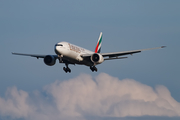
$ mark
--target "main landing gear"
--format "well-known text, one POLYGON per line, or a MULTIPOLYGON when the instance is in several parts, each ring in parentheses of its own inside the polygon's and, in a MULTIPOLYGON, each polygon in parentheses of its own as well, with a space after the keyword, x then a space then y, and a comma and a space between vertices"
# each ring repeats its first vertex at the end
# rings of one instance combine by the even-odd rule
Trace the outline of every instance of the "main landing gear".
MULTIPOLYGON (((63 69, 67 74, 67 72, 71 73, 71 69, 69 68, 67 62, 66 65, 65 63, 66 67, 63 67, 63 69)), ((97 73, 97 68, 94 66, 90 66, 90 68, 92 71, 92 72, 96 71, 97 73)))
POLYGON ((90 66, 90 68, 92 71, 92 72, 96 71, 97 73, 97 68, 94 66, 90 66))
POLYGON ((67 66, 62 68, 64 69, 63 70, 67 73, 67 72, 71 73, 71 70, 68 66, 68 64, 64 64, 67 66))

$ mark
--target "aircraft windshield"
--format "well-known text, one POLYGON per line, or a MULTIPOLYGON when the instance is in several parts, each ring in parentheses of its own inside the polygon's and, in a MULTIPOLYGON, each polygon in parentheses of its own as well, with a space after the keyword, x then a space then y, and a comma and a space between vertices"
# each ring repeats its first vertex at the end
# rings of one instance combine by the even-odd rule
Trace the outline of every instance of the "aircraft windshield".
POLYGON ((61 44, 56 44, 56 46, 64 46, 61 44))

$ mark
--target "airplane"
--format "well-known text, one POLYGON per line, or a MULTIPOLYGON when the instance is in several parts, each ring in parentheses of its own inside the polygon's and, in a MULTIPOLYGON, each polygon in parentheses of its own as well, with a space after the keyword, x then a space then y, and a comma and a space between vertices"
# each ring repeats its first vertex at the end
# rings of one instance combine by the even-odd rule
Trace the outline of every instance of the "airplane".
POLYGON ((57 58, 59 61, 59 63, 64 63, 66 67, 63 67, 63 69, 67 74, 67 72, 71 73, 71 70, 68 65, 71 64, 75 65, 76 64, 89 66, 92 72, 97 71, 96 65, 103 63, 106 60, 123 59, 128 57, 124 57, 126 55, 130 55, 144 51, 148 50, 164 48, 165 46, 158 47, 154 48, 145 49, 128 51, 118 52, 104 53, 100 53, 101 49, 102 41, 102 32, 101 32, 94 52, 81 47, 75 45, 67 42, 60 42, 56 44, 55 43, 54 50, 56 54, 57 55, 44 55, 32 54, 14 53, 14 52, 11 54, 16 55, 20 55, 27 56, 36 57, 37 59, 42 58, 44 59, 44 63, 49 66, 53 66, 56 62, 57 58), (122 57, 120 57, 121 55, 122 57))

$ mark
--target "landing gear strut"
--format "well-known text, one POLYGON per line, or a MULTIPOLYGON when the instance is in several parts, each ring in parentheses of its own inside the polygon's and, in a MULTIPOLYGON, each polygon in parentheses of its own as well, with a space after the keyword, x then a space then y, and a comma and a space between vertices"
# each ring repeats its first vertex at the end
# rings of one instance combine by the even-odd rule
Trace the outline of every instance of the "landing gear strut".
POLYGON ((67 72, 71 73, 71 70, 68 66, 68 64, 64 64, 67 66, 62 68, 64 69, 63 70, 67 73, 67 72))
POLYGON ((90 66, 90 68, 92 71, 92 72, 96 71, 97 73, 97 68, 94 66, 90 66))
POLYGON ((58 55, 59 63, 63 63, 62 57, 64 57, 62 55, 58 55))

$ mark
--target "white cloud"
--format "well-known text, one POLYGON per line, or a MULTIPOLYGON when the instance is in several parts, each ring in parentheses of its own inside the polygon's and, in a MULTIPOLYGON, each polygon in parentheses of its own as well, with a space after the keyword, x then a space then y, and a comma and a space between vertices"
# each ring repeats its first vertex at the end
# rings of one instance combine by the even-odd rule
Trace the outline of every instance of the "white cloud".
POLYGON ((20 90, 18 91, 16 87, 11 87, 13 88, 8 88, 7 92, 6 93, 6 98, 0 98, 0 114, 3 115, 11 116, 12 118, 27 117, 28 117, 28 114, 31 114, 33 110, 32 107, 31 109, 27 102, 28 94, 27 92, 20 90))
POLYGON ((166 116, 170 117, 175 116, 180 116, 180 103, 173 99, 168 89, 164 86, 158 86, 154 89, 151 87, 140 83, 134 80, 130 79, 119 80, 119 79, 104 73, 100 73, 94 80, 90 75, 82 74, 75 78, 69 80, 63 81, 56 81, 53 83, 44 87, 44 91, 47 95, 42 94, 42 92, 36 91, 30 96, 26 91, 19 90, 15 87, 9 88, 5 98, 0 98, 0 116, 9 116, 13 118, 22 118, 30 120, 35 120, 42 119, 46 120, 67 119, 86 119, 86 116, 111 117, 141 116, 166 116))

